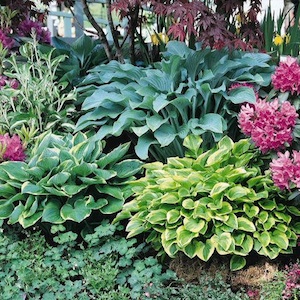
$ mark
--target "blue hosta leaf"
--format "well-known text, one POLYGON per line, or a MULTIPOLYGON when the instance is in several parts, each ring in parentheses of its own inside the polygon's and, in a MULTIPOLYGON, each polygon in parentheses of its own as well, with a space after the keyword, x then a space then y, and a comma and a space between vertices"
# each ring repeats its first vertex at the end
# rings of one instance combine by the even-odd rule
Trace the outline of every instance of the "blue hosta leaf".
POLYGON ((12 196, 16 194, 16 189, 7 183, 3 183, 5 184, 0 184, 0 193, 1 197, 10 198, 8 197, 12 196))
MULTIPOLYGON (((73 167, 70 171, 71 174, 75 174, 79 176, 87 177, 88 176, 92 173, 97 169, 97 164, 93 163, 94 164, 90 163, 83 162, 78 165, 73 167)), ((66 182, 68 178, 67 179, 65 175, 66 182)), ((63 172, 61 173, 65 173, 67 172, 63 172)), ((69 174, 68 172, 67 174, 69 174)))
POLYGON ((156 131, 161 125, 169 121, 165 118, 164 118, 158 114, 156 114, 146 118, 146 123, 148 127, 149 127, 152 132, 156 131))
POLYGON ((139 138, 136 146, 135 147, 135 151, 139 158, 143 160, 146 160, 148 157, 149 147, 154 144, 158 144, 158 142, 154 139, 152 135, 148 134, 145 134, 139 138))
POLYGON ((15 179, 19 181, 25 181, 29 179, 29 177, 26 171, 25 170, 26 164, 23 162, 15 161, 10 161, 6 162, 2 162, 0 165, 0 172, 4 171, 8 176, 9 178, 13 180, 15 179))
POLYGON ((143 125, 145 126, 135 127, 131 127, 132 131, 139 137, 143 135, 149 131, 149 126, 147 125, 143 125))
POLYGON ((194 53, 194 50, 190 49, 185 43, 181 43, 176 41, 169 41, 166 47, 167 47, 167 52, 162 55, 167 56, 171 55, 169 54, 175 55, 173 54, 178 55, 182 57, 186 57, 192 53, 194 53))
POLYGON ((256 99, 256 96, 254 91, 253 88, 247 87, 240 87, 232 89, 229 93, 229 96, 226 96, 226 99, 229 100, 235 104, 240 104, 245 102, 254 103, 255 103, 256 99))
POLYGON ((0 219, 7 219, 12 213, 14 209, 14 205, 10 203, 7 203, 0 205, 0 219))
POLYGON ((163 124, 159 129, 154 132, 154 135, 157 140, 162 147, 167 146, 171 143, 173 142, 177 135, 177 133, 175 129, 171 126, 166 124, 163 124))
POLYGON ((158 96, 157 96, 153 102, 153 108, 157 113, 159 112, 170 103, 167 99, 167 95, 162 93, 158 96))
POLYGON ((222 116, 218 114, 212 113, 208 113, 199 120, 199 127, 206 131, 211 131, 216 133, 220 133, 222 134, 226 129, 226 124, 222 116))

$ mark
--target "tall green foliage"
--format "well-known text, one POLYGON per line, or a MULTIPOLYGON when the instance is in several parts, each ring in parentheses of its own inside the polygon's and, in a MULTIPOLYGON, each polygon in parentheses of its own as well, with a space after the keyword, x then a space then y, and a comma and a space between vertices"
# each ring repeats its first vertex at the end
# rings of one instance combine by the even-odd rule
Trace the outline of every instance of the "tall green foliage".
POLYGON ((183 141, 188 150, 185 158, 169 157, 166 164, 158 162, 145 164, 146 174, 143 178, 131 183, 135 192, 134 199, 126 204, 115 220, 130 219, 126 229, 131 237, 145 232, 149 234, 147 241, 152 243, 156 250, 164 252, 173 257, 180 251, 185 253, 189 258, 197 257, 204 261, 208 261, 216 251, 219 255, 231 255, 231 270, 237 270, 245 266, 246 262, 245 258, 252 250, 264 256, 274 259, 281 253, 291 253, 297 242, 297 236, 300 232, 299 210, 282 197, 270 178, 269 172, 263 173, 260 168, 261 164, 258 151, 253 148, 248 140, 242 139, 235 143, 228 137, 222 138, 215 147, 204 153, 201 148, 202 139, 196 136, 189 136, 183 141))
POLYGON ((204 49, 192 50, 183 43, 177 42, 169 42, 163 60, 152 68, 141 68, 128 64, 123 64, 113 61, 106 65, 102 65, 93 69, 78 89, 80 101, 83 101, 82 109, 84 113, 80 118, 76 126, 76 130, 98 129, 95 139, 106 139, 112 136, 121 136, 126 137, 135 143, 135 152, 142 159, 153 158, 160 161, 165 161, 168 156, 184 156, 183 140, 189 133, 203 135, 204 142, 203 147, 209 148, 225 134, 236 137, 238 130, 235 117, 241 103, 255 101, 255 93, 252 88, 243 86, 230 90, 231 84, 249 82, 256 86, 266 86, 270 83, 270 79, 273 68, 268 64, 270 58, 267 54, 236 51, 204 49))

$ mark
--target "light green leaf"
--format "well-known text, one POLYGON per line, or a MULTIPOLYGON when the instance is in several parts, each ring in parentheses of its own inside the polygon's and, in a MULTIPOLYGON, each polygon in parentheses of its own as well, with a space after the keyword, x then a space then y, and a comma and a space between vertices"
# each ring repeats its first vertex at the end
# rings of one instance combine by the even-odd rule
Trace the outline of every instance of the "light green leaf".
POLYGON ((237 218, 238 220, 238 229, 241 230, 249 232, 255 232, 256 230, 256 228, 254 224, 248 219, 244 217, 239 217, 237 218))
POLYGON ((197 250, 196 251, 196 255, 203 261, 208 261, 213 254, 215 250, 215 247, 210 239, 207 239, 205 243, 201 242, 202 241, 196 242, 196 246, 197 250))
POLYGON ((167 221, 169 224, 173 224, 175 223, 181 218, 180 211, 176 210, 177 209, 173 209, 168 211, 166 217, 167 221))
POLYGON ((246 264, 246 259, 243 257, 235 255, 233 255, 230 260, 230 270, 232 271, 236 271, 242 269, 246 264))
POLYGON ((185 218, 183 224, 185 229, 194 233, 198 233, 204 228, 206 223, 203 219, 199 219, 185 218))
POLYGON ((56 199, 51 199, 46 202, 42 215, 42 221, 44 222, 48 222, 52 224, 60 224, 64 222, 65 220, 61 217, 60 212, 62 205, 60 201, 56 199))

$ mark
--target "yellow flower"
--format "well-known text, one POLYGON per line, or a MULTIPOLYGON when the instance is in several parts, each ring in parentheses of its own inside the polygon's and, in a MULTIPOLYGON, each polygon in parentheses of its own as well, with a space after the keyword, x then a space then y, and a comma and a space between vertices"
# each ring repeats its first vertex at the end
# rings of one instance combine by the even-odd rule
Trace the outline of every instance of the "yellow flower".
POLYGON ((164 33, 156 33, 151 35, 151 41, 153 44, 154 45, 158 45, 162 42, 166 44, 169 40, 168 36, 164 33))
POLYGON ((282 45, 284 40, 282 36, 278 34, 277 33, 273 41, 273 43, 277 46, 278 46, 282 45))
POLYGON ((240 14, 236 14, 236 21, 240 24, 242 20, 241 17, 241 15, 240 14))
POLYGON ((286 44, 290 43, 291 39, 291 35, 290 34, 286 34, 288 35, 285 35, 285 42, 286 44))

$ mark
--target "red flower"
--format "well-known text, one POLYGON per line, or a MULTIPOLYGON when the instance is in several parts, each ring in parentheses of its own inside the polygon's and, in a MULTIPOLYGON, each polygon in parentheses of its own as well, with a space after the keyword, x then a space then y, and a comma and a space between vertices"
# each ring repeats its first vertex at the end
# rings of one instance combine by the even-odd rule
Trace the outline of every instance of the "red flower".
POLYGON ((11 137, 7 133, 3 135, 0 135, 0 142, 2 145, 4 152, 2 156, 2 160, 5 161, 24 161, 26 156, 25 155, 24 149, 20 138, 18 135, 14 135, 11 137))

